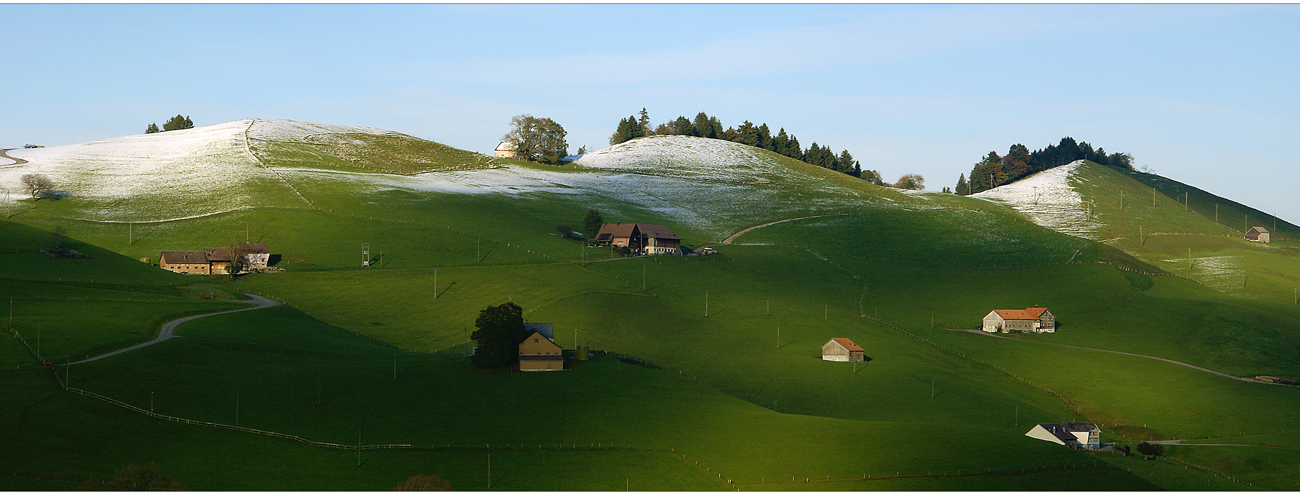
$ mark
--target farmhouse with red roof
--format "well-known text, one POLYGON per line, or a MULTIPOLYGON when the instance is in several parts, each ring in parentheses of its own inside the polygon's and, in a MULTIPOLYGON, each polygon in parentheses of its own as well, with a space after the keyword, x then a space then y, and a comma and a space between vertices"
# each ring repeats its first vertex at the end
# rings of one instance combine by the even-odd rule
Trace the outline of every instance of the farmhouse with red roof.
POLYGON ((822 346, 822 359, 827 361, 848 362, 864 362, 864 350, 849 339, 845 338, 833 338, 822 346))
POLYGON ((999 332, 1003 333, 1018 332, 1047 333, 1055 333, 1055 316, 1047 308, 1032 307, 1024 310, 994 310, 984 317, 982 330, 991 333, 999 332))

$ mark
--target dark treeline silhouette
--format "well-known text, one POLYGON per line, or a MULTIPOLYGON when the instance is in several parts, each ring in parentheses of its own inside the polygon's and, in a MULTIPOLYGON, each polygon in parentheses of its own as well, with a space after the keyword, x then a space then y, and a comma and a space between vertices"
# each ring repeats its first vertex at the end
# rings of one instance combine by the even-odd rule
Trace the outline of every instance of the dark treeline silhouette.
POLYGON ((1065 137, 1056 145, 1049 145, 1045 148, 1031 152, 1022 144, 1013 144, 1005 155, 999 156, 995 151, 991 151, 980 161, 974 165, 969 180, 964 174, 959 178, 954 193, 962 195, 976 193, 1018 180, 1031 174, 1083 159, 1109 166, 1131 170, 1133 166, 1133 158, 1130 154, 1119 152, 1108 155, 1102 147, 1094 148, 1087 142, 1076 142, 1072 137, 1065 137))
POLYGON ((737 127, 724 127, 717 117, 710 116, 703 112, 698 113, 693 120, 680 116, 651 129, 647 111, 643 108, 640 112, 620 121, 616 130, 609 140, 611 146, 633 139, 653 135, 678 135, 727 140, 768 150, 787 157, 863 179, 877 185, 885 185, 879 173, 873 170, 862 170, 859 162, 846 149, 835 155, 830 147, 813 143, 806 149, 802 148, 797 138, 781 127, 774 136, 766 123, 755 126, 751 121, 745 121, 737 127))

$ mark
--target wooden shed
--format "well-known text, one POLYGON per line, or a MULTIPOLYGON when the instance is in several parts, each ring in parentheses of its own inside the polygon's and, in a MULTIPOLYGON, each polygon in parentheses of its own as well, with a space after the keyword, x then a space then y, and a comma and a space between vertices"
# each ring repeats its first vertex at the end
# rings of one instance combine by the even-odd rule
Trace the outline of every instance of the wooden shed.
POLYGON ((559 371, 564 369, 564 360, 561 347, 539 331, 532 331, 524 341, 519 344, 520 371, 559 371))
POLYGON ((849 339, 845 338, 832 338, 827 343, 822 346, 822 359, 827 361, 846 362, 865 362, 864 350, 849 339))
POLYGON ((1263 227, 1257 227, 1253 227, 1245 233, 1244 237, 1248 240, 1265 243, 1270 243, 1270 234, 1268 230, 1263 227))

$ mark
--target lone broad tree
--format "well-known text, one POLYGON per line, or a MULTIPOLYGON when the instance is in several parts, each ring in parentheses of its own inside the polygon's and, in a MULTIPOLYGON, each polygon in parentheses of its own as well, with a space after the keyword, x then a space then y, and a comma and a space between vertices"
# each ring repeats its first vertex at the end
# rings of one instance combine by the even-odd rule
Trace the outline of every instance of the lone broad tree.
POLYGON ((511 121, 511 129, 502 139, 515 144, 518 157, 525 160, 551 164, 556 164, 567 155, 567 143, 565 139, 567 133, 560 124, 548 118, 539 118, 524 114, 513 117, 511 121))
POLYGON ((518 345, 526 338, 521 307, 510 302, 497 306, 490 306, 481 311, 475 323, 476 329, 470 337, 478 344, 472 360, 473 365, 482 368, 504 367, 518 361, 518 345))

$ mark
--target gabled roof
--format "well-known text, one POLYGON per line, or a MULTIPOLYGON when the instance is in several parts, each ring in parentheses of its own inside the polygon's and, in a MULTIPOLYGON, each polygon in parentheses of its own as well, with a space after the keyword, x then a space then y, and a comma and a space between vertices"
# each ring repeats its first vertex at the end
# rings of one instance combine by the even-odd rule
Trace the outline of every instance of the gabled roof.
POLYGON ((1269 233, 1269 232, 1266 228, 1256 226, 1258 227, 1252 227, 1251 230, 1253 230, 1259 233, 1269 233))
POLYGON ((681 240, 681 238, 674 233, 667 226, 657 224, 637 223, 638 226, 641 233, 651 238, 675 240, 681 240))
POLYGON ((1005 320, 1035 320, 1040 319, 1043 313, 1047 311, 1047 308, 1033 307, 1022 310, 992 310, 1005 320))
POLYGON ((1064 422, 1062 423, 1042 423, 1037 425, 1025 435, 1037 438, 1041 438, 1034 435, 1034 431, 1040 428, 1064 444, 1074 443, 1079 441, 1079 437, 1073 434, 1075 432, 1087 432, 1100 431, 1095 423, 1071 422, 1064 422))
MULTIPOLYGON (((230 248, 221 247, 223 248, 204 248, 204 252, 209 261, 230 261, 230 248)), ((267 245, 263 244, 249 244, 245 243, 240 245, 246 254, 269 254, 269 249, 267 245)))
POLYGON ((548 339, 554 339, 553 326, 549 323, 524 323, 525 332, 531 335, 531 333, 536 332, 540 333, 548 339))
POLYGON ((562 349, 562 347, 555 343, 552 339, 547 337, 540 332, 534 331, 529 333, 523 341, 520 342, 519 347, 522 347, 530 342, 530 340, 536 337, 541 337, 545 343, 558 349, 562 349))
POLYGON ((863 351, 863 349, 855 344, 849 339, 845 338, 833 338, 831 340, 837 343, 845 348, 850 351, 863 351))
POLYGON ((626 238, 631 237, 638 224, 634 223, 607 223, 602 225, 597 235, 598 240, 607 234, 611 238, 626 238))
POLYGON ((161 258, 163 262, 170 264, 204 264, 208 263, 208 259, 206 255, 203 251, 161 251, 161 258))

